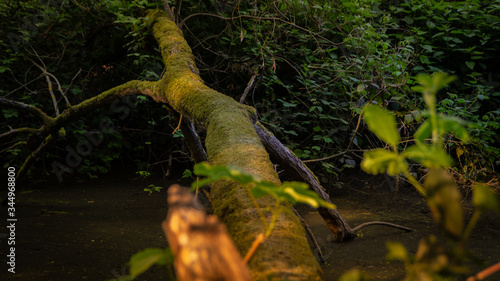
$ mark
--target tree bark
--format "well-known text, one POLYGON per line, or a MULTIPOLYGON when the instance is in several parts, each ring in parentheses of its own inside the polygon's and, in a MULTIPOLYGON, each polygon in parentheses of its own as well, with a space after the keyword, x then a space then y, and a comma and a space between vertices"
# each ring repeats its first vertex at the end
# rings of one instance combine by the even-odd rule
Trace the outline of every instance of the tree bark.
MULTIPOLYGON (((234 100, 207 87, 199 76, 191 51, 181 32, 165 13, 158 11, 152 11, 147 15, 153 23, 152 28, 153 34, 159 45, 167 70, 157 85, 152 96, 157 101, 166 102, 177 111, 195 121, 203 124, 207 129, 206 145, 209 163, 236 167, 248 173, 279 184, 279 180, 267 153, 254 130, 252 120, 255 116, 255 109, 238 103, 234 100)), ((279 216, 272 235, 261 246, 249 263, 253 280, 322 280, 321 270, 308 245, 304 230, 299 220, 294 214, 290 204, 281 204, 279 211, 279 216)), ((240 252, 245 253, 259 233, 265 233, 265 227, 259 217, 258 212, 244 187, 233 182, 221 181, 214 184, 212 191, 214 212, 226 225, 240 252)), ((265 197, 258 200, 259 206, 270 220, 271 215, 270 211, 276 202, 270 197, 265 197)))

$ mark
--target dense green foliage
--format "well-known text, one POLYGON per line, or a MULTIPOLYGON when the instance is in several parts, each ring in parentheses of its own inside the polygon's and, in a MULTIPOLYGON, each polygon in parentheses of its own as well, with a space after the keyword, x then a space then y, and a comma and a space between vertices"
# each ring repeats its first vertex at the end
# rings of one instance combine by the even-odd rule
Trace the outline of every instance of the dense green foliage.
MULTIPOLYGON (((437 111, 466 120, 471 142, 463 145, 450 136, 445 143, 456 164, 455 169, 467 179, 475 179, 498 168, 500 151, 497 141, 499 126, 500 74, 497 70, 500 39, 500 0, 456 2, 413 0, 389 1, 295 1, 232 1, 190 1, 184 1, 179 8, 174 1, 170 3, 183 26, 184 35, 193 49, 202 76, 208 85, 239 100, 251 75, 257 75, 257 82, 244 101, 258 110, 259 118, 280 139, 300 157, 305 160, 317 159, 348 151, 326 161, 311 162, 309 166, 317 173, 321 181, 332 185, 342 168, 358 166, 361 158, 355 151, 384 145, 359 120, 363 104, 376 103, 395 112, 402 141, 410 141, 421 120, 416 113, 423 103, 422 97, 411 89, 418 73, 442 71, 456 75, 457 79, 437 97, 437 111)), ((164 70, 156 44, 148 33, 147 24, 143 17, 147 8, 163 7, 163 1, 4 1, 0 5, 1 24, 0 58, 1 96, 35 105, 50 114, 55 114, 45 77, 34 62, 56 77, 71 103, 75 104, 130 79, 157 79, 164 70)), ((181 130, 170 136, 177 124, 175 119, 160 106, 145 98, 136 98, 134 108, 125 108, 121 111, 103 109, 67 127, 65 136, 48 149, 36 170, 50 172, 53 161, 63 162, 69 151, 104 119, 109 117, 116 130, 104 133, 104 141, 84 157, 76 169, 83 175, 94 177, 109 170, 113 163, 122 162, 134 163, 139 170, 150 170, 155 164, 166 160, 171 153, 178 159, 187 159, 187 151, 176 138, 182 138, 181 130)), ((14 146, 16 139, 3 138, 1 149, 5 164, 19 166, 34 147, 14 146)), ((34 117, 9 108, 2 108, 1 131, 38 124, 34 117)), ((55 90, 60 109, 64 109, 62 97, 55 90)))
MULTIPOLYGON (((154 39, 149 36, 140 18, 146 8, 157 7, 146 2, 128 4, 122 1, 2 1, 0 8, 1 17, 0 72, 2 85, 0 96, 34 105, 55 117, 55 109, 52 103, 49 86, 42 69, 36 68, 35 63, 41 66, 50 76, 53 90, 58 101, 59 111, 65 110, 66 105, 60 93, 64 93, 72 105, 97 95, 103 91, 132 79, 157 79, 163 70, 154 39), (57 83, 61 86, 59 91, 57 83)), ((167 169, 166 161, 172 152, 179 160, 188 161, 189 155, 181 142, 174 140, 183 136, 181 131, 171 134, 178 123, 162 106, 147 98, 139 97, 124 100, 95 112, 66 127, 66 135, 48 148, 31 172, 32 179, 44 177, 53 170, 53 163, 57 162, 70 168, 67 159, 77 151, 79 143, 85 142, 89 133, 103 134, 103 140, 92 145, 90 153, 72 158, 75 167, 72 172, 63 173, 62 178, 75 175, 82 179, 93 178, 111 171, 113 167, 133 166, 137 169, 149 169, 159 162, 163 169, 167 169), (99 123, 107 119, 112 130, 101 130, 99 123)), ((3 138, 1 148, 5 166, 21 166, 25 158, 36 146, 15 145, 18 138, 3 138)), ((2 108, 2 134, 13 128, 42 125, 35 117, 10 108, 2 108)))
MULTIPOLYGON (((205 74, 217 82, 212 86, 237 98, 243 90, 247 77, 254 73, 260 74, 260 85, 245 101, 259 110, 261 120, 300 157, 305 160, 326 157, 351 148, 365 149, 372 146, 376 139, 362 127, 354 134, 361 106, 370 102, 375 102, 396 111, 405 140, 409 140, 418 124, 414 112, 422 105, 422 99, 410 88, 415 82, 414 76, 421 72, 445 71, 456 75, 459 79, 439 97, 439 110, 468 120, 473 142, 467 145, 458 145, 451 139, 447 143, 451 152, 459 158, 457 169, 476 178, 478 172, 493 171, 498 164, 499 149, 495 142, 498 131, 499 84, 500 76, 496 70, 499 27, 498 1, 443 2, 439 1, 394 1, 390 3, 369 1, 278 1, 258 3, 252 6, 239 5, 238 10, 225 11, 227 20, 212 19, 226 29, 219 33, 210 33, 206 17, 190 19, 196 25, 189 30, 198 36, 193 40, 201 58, 206 58, 216 45, 218 51, 205 74)), ((344 166, 353 167, 359 160, 355 154, 344 154, 333 160, 318 162, 311 165, 326 182, 344 166)))

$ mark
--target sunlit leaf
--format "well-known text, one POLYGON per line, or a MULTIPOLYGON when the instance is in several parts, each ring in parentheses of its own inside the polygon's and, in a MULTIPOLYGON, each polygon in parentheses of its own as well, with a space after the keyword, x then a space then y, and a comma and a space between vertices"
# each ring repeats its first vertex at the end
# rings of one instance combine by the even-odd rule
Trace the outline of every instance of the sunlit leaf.
MULTIPOLYGON (((469 139, 469 135, 467 131, 464 126, 465 122, 461 119, 453 116, 439 115, 437 121, 437 125, 438 135, 442 136, 449 133, 453 133, 453 134, 464 142, 467 142, 469 139)), ((432 137, 432 124, 428 118, 424 123, 421 124, 414 136, 417 141, 422 142, 432 137)))
POLYGON ((427 139, 431 138, 432 134, 432 125, 429 119, 428 119, 422 123, 418 128, 414 136, 415 140, 418 142, 423 142, 427 139))
POLYGON ((427 198, 427 202, 432 212, 436 224, 441 227, 449 235, 457 240, 461 238, 463 227, 463 210, 461 204, 462 197, 454 180, 440 170, 438 169, 431 169, 424 183, 424 187, 428 196, 427 198))
POLYGON ((367 281, 371 280, 368 274, 362 272, 358 269, 351 269, 340 277, 339 281, 367 281))
POLYGON ((206 178, 192 184, 192 188, 199 187, 211 183, 220 179, 234 180, 243 184, 247 184, 259 180, 250 175, 246 174, 236 169, 232 169, 222 166, 214 165, 210 165, 206 162, 202 162, 195 165, 193 171, 196 175, 201 176, 205 176, 206 178))
POLYGON ((432 75, 424 74, 420 74, 415 77, 416 81, 417 81, 423 86, 417 86, 412 88, 413 90, 421 92, 425 94, 426 92, 430 93, 434 95, 441 89, 456 79, 456 76, 451 76, 446 73, 442 72, 437 72, 432 75))
POLYGON ((304 203, 316 208, 321 206, 327 208, 332 209, 337 208, 332 204, 327 202, 321 199, 317 193, 309 189, 308 185, 304 183, 300 182, 284 182, 281 187, 283 193, 287 195, 292 198, 295 202, 300 203, 304 203))
POLYGON ((280 191, 278 187, 274 184, 270 182, 263 181, 256 186, 254 186, 251 190, 252 194, 255 198, 259 198, 266 195, 271 195, 278 199, 280 197, 279 195, 280 191))
POLYGON ((499 211, 498 196, 492 189, 487 186, 483 184, 476 184, 474 187, 472 200, 474 205, 477 209, 485 211, 488 210, 494 210, 499 211))
POLYGON ((442 149, 435 146, 428 146, 422 143, 418 143, 410 147, 405 150, 401 155, 407 158, 413 159, 421 163, 425 166, 429 168, 438 167, 449 167, 453 162, 450 156, 442 149))
POLYGON ((335 208, 335 205, 332 204, 321 199, 317 193, 309 189, 307 184, 299 182, 285 182, 280 186, 268 181, 264 181, 257 177, 245 173, 239 170, 230 168, 223 166, 213 165, 203 162, 195 165, 193 172, 199 176, 205 176, 206 178, 192 184, 192 189, 222 179, 235 181, 241 184, 250 184, 250 191, 255 198, 259 198, 263 196, 270 195, 279 200, 284 200, 293 204, 300 203, 304 203, 316 208, 321 206, 327 208, 335 208))
POLYGON ((361 166, 364 171, 371 174, 377 174, 386 172, 388 174, 394 176, 398 175, 408 169, 408 165, 405 159, 396 152, 383 149, 376 149, 369 151, 365 152, 363 159, 361 162, 361 166))
POLYGON ((457 117, 453 116, 451 116, 439 115, 438 124, 439 132, 441 135, 449 133, 453 133, 453 134, 464 142, 467 142, 469 139, 469 135, 467 131, 463 125, 466 123, 461 119, 457 117))
POLYGON ((129 262, 130 268, 130 274, 133 276, 137 276, 145 271, 155 264, 160 265, 164 265, 172 262, 172 256, 169 250, 158 248, 149 248, 137 253, 132 256, 129 262))
POLYGON ((407 261, 409 256, 407 251, 405 247, 402 243, 398 242, 386 241, 386 246, 388 250, 388 254, 386 255, 386 259, 389 260, 398 260, 407 261))
POLYGON ((371 131, 376 134, 378 138, 394 147, 397 146, 400 140, 400 136, 398 132, 394 116, 388 111, 383 109, 378 106, 374 105, 367 105, 364 109, 364 119, 368 126, 371 131))

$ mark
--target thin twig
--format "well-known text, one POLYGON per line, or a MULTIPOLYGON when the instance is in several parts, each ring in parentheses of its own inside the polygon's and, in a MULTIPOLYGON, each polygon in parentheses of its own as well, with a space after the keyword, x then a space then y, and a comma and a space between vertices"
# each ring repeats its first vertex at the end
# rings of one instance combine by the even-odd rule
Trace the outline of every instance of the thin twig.
POLYGON ((246 87, 239 102, 242 103, 245 101, 246 97, 250 91, 254 86, 255 81, 258 74, 254 74, 251 78, 246 87))
POLYGON ((193 17, 198 16, 207 16, 216 17, 225 20, 234 20, 243 18, 247 18, 259 20, 266 20, 279 21, 285 23, 303 31, 306 32, 315 37, 317 37, 333 45, 340 45, 344 44, 344 42, 336 43, 331 41, 323 36, 311 31, 306 28, 300 26, 293 23, 277 17, 262 17, 247 15, 240 15, 235 17, 231 17, 229 18, 215 14, 207 13, 195 13, 197 14, 192 14, 182 20, 178 25, 179 29, 182 29, 182 27, 187 20, 193 17))
MULTIPOLYGON (((60 116, 60 112, 58 107, 57 100, 53 91, 53 88, 52 83, 50 79, 51 77, 55 78, 55 76, 50 74, 47 70, 45 65, 38 55, 34 49, 35 53, 40 60, 43 65, 43 67, 30 58, 26 56, 27 59, 31 61, 34 65, 42 71, 42 73, 45 77, 48 85, 48 89, 52 100, 53 105, 55 110, 56 116, 60 116)), ((62 90, 60 89, 60 85, 57 79, 55 79, 58 85, 61 92, 62 94, 62 90)))
POLYGON ((375 225, 380 225, 387 226, 395 228, 404 230, 408 232, 411 231, 416 231, 413 229, 409 228, 399 225, 391 223, 379 221, 374 221, 370 222, 367 222, 357 226, 352 229, 355 233, 356 232, 368 226, 375 225))
POLYGON ((500 262, 496 264, 489 267, 478 273, 474 276, 469 277, 466 281, 470 281, 483 280, 492 274, 496 272, 500 271, 500 262))
POLYGON ((259 234, 252 244, 250 248, 244 258, 244 263, 248 264, 248 263, 251 259, 257 250, 260 245, 265 241, 265 237, 263 233, 259 234))
POLYGON ((342 152, 329 156, 322 158, 306 160, 301 161, 304 163, 317 162, 331 159, 336 157, 341 156, 350 152, 363 152, 367 150, 347 150, 343 152, 342 152))
POLYGON ((6 133, 0 134, 0 138, 2 138, 8 136, 12 134, 19 133, 30 133, 34 134, 39 132, 40 130, 38 129, 26 127, 22 127, 24 128, 20 128, 12 129, 6 133))
POLYGON ((24 145, 28 143, 25 141, 20 141, 18 142, 17 142, 11 146, 1 151, 0 150, 0 154, 4 153, 4 152, 13 148, 19 145, 24 145))
POLYGON ((176 131, 180 128, 183 116, 184 115, 180 114, 179 121, 177 126, 172 133, 172 135, 175 134, 176 131))
POLYGON ((320 258, 320 262, 324 262, 325 260, 325 259, 322 252, 320 247, 316 239, 309 226, 305 221, 300 215, 295 208, 292 207, 293 210, 296 215, 298 216, 302 223, 306 231, 310 237, 318 252, 319 258, 320 258))

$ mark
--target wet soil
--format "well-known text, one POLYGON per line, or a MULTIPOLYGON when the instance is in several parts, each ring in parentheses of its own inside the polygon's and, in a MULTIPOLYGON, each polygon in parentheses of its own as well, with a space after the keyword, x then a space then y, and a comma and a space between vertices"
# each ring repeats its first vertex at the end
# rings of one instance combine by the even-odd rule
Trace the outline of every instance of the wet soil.
MULTIPOLYGON (((167 246, 160 224, 167 214, 166 188, 159 193, 154 193, 150 196, 142 190, 151 183, 166 187, 175 182, 136 180, 129 176, 115 176, 84 184, 60 184, 19 191, 16 200, 16 274, 8 273, 5 261, 7 254, 7 230, 4 224, 0 230, 1 250, 1 264, 0 280, 44 281, 73 280, 107 280, 127 275, 127 261, 135 253, 146 248, 167 246)), ((331 243, 331 234, 316 211, 303 205, 297 208, 311 228, 321 246, 326 261, 322 264, 326 280, 337 280, 343 273, 352 268, 358 268, 370 274, 373 280, 401 280, 404 275, 404 265, 399 262, 386 262, 386 241, 398 241, 404 244, 410 252, 414 253, 420 238, 438 232, 432 222, 432 217, 423 199, 411 189, 402 189, 396 197, 392 194, 381 178, 373 178, 364 176, 351 176, 342 188, 332 190, 332 201, 337 205, 339 213, 347 220, 352 227, 368 221, 381 220, 403 225, 417 230, 409 233, 397 229, 380 226, 370 226, 359 231, 357 239, 346 243, 331 243)), ((487 213, 480 221, 471 238, 470 248, 482 263, 474 266, 474 271, 500 261, 500 218, 499 214, 487 213)), ((155 267, 135 280, 169 280, 169 272, 164 268, 155 267)), ((470 216, 472 209, 467 198, 464 202, 466 213, 470 216)), ((498 274, 487 280, 500 280, 498 274)))

